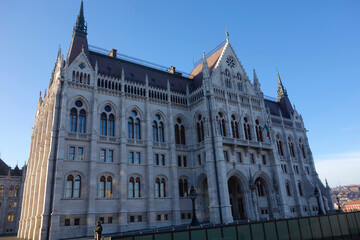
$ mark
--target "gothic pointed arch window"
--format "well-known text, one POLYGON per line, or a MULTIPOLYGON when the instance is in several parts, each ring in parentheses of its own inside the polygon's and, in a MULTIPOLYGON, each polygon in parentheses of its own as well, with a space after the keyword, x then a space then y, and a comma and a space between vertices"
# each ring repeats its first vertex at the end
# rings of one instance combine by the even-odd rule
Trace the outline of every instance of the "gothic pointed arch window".
POLYGON ((299 147, 301 151, 303 157, 305 160, 306 157, 304 144, 303 144, 301 139, 299 139, 299 147))
POLYGON ((166 197, 166 183, 165 178, 157 177, 155 180, 155 197, 166 197))
POLYGON ((197 138, 198 142, 200 142, 204 141, 204 121, 201 114, 199 114, 197 118, 196 128, 197 134, 197 138))
POLYGON ((226 69, 225 72, 225 85, 227 88, 231 88, 231 75, 228 69, 226 69))
POLYGON ((277 149, 280 156, 284 156, 282 144, 281 138, 279 134, 278 135, 277 133, 276 138, 277 149))
POLYGON ((260 123, 259 119, 256 119, 255 121, 256 127, 255 125, 257 140, 259 142, 263 142, 262 129, 261 125, 260 127, 260 123))
POLYGON ((70 113, 70 119, 69 128, 70 132, 86 133, 86 111, 83 107, 83 103, 80 99, 75 102, 75 106, 71 108, 70 113))
POLYGON ((255 183, 257 192, 257 196, 260 197, 264 197, 266 194, 265 184, 263 180, 259 178, 255 181, 255 183))
POLYGON ((180 144, 184 145, 186 144, 185 135, 185 127, 184 127, 182 119, 178 117, 176 120, 176 123, 174 128, 175 134, 175 142, 176 144, 180 144))
POLYGON ((222 136, 226 136, 226 133, 225 118, 224 116, 220 111, 217 116, 216 116, 218 124, 218 130, 220 135, 222 136))
POLYGON ((19 186, 15 186, 14 198, 15 197, 19 197, 19 193, 20 187, 19 186))
POLYGON ((295 157, 294 145, 291 137, 288 137, 288 143, 290 154, 291 157, 295 157))
POLYGON ((158 142, 164 142, 164 124, 160 115, 158 114, 156 114, 154 120, 152 124, 153 134, 153 141, 158 142))
POLYGON ((80 175, 75 175, 75 177, 71 174, 67 176, 66 182, 65 197, 68 198, 80 198, 81 194, 81 179, 80 175))
POLYGON ((0 188, 0 197, 3 197, 4 195, 4 185, 1 185, 0 188))
POLYGON ((248 119, 248 117, 244 117, 244 123, 243 125, 245 137, 246 140, 250 140, 252 139, 251 134, 250 123, 248 119))
POLYGON ((286 180, 285 184, 287 195, 287 196, 291 196, 290 183, 287 181, 286 180))
POLYGON ((140 120, 138 112, 136 110, 132 110, 129 117, 128 118, 128 137, 129 139, 133 139, 140 140, 141 138, 141 133, 140 120))
POLYGON ((179 181, 179 196, 182 197, 187 197, 188 195, 188 180, 185 178, 180 178, 179 181))
POLYGON ((134 176, 133 176, 129 178, 128 193, 129 198, 137 198, 141 197, 141 182, 140 177, 134 176))
POLYGON ((298 182, 298 188, 300 197, 301 196, 303 196, 302 187, 301 182, 298 182))
POLYGON ((101 198, 104 198, 105 196, 105 187, 106 183, 105 176, 101 176, 100 178, 99 187, 99 192, 98 196, 101 198))
POLYGON ((239 130, 237 118, 234 116, 236 115, 232 115, 231 118, 231 125, 233 138, 239 138, 239 130))
POLYGON ((10 186, 9 191, 9 197, 13 197, 14 191, 14 186, 10 186))
POLYGON ((115 115, 114 115, 112 107, 110 105, 106 105, 103 110, 103 111, 100 116, 100 135, 105 136, 115 136, 115 115))

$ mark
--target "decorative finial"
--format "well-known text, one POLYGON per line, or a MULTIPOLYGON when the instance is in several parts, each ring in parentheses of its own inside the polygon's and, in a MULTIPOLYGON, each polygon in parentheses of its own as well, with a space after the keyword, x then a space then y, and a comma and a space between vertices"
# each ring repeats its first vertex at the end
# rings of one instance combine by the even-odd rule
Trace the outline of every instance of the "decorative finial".
POLYGON ((78 16, 77 17, 76 24, 74 29, 77 33, 78 32, 82 33, 86 35, 87 33, 87 26, 85 22, 83 6, 83 1, 81 1, 81 4, 78 16))
POLYGON ((279 101, 281 98, 289 96, 287 94, 287 92, 283 85, 278 71, 277 70, 278 84, 278 92, 277 90, 278 96, 279 101))
POLYGON ((226 30, 226 41, 229 42, 229 33, 227 29, 226 30))

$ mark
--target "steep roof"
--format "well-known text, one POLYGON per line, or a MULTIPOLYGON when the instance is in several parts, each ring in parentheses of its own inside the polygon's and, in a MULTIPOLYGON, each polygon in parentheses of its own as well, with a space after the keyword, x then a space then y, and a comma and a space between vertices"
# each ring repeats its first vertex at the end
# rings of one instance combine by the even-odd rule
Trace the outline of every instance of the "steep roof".
POLYGON ((283 118, 287 118, 290 119, 291 113, 288 108, 284 107, 284 105, 279 102, 273 101, 266 99, 264 99, 265 106, 270 109, 270 114, 274 116, 280 117, 280 111, 283 118))
POLYGON ((355 205, 360 204, 360 200, 355 200, 357 201, 351 201, 345 204, 346 205, 355 205))
POLYGON ((105 55, 97 52, 89 51, 89 60, 93 67, 94 67, 97 61, 98 68, 98 72, 103 75, 117 78, 121 78, 122 70, 124 68, 125 79, 128 81, 135 82, 141 84, 145 84, 146 75, 148 76, 149 84, 150 86, 155 87, 162 89, 167 89, 167 81, 169 80, 171 90, 177 92, 185 94, 186 92, 186 87, 188 84, 190 91, 193 87, 193 80, 179 75, 166 72, 135 63, 105 55))
MULTIPOLYGON (((207 57, 207 63, 210 70, 210 74, 212 74, 221 55, 225 46, 225 44, 223 41, 219 46, 214 49, 217 50, 212 53, 210 51, 210 56, 207 57)), ((203 76, 202 72, 203 64, 202 62, 196 66, 192 71, 190 74, 189 78, 192 78, 196 84, 197 88, 200 84, 203 76)))
POLYGON ((10 167, 1 159, 0 160, 0 175, 7 175, 10 167))

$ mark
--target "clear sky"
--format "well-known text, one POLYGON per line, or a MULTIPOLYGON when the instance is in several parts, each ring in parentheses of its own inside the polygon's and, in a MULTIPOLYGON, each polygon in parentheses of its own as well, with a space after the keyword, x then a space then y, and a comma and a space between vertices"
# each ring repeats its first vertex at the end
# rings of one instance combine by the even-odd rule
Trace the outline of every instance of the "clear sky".
MULTIPOLYGON (((88 44, 107 49, 116 48, 118 52, 166 66, 174 66, 183 72, 191 72, 193 63, 202 57, 202 51, 208 52, 225 39, 226 27, 230 34, 230 41, 247 73, 252 80, 252 69, 256 69, 262 90, 266 96, 276 97, 277 82, 276 69, 278 69, 291 101, 303 117, 319 175, 322 180, 327 178, 331 186, 350 184, 360 184, 360 113, 359 109, 360 69, 360 0, 337 1, 327 0, 280 1, 274 0, 254 1, 122 1, 112 0, 100 1, 84 0, 85 18, 88 25, 88 44)), ((59 44, 65 56, 69 48, 74 24, 79 10, 80 0, 45 1, 0 0, 0 146, 1 158, 12 167, 18 163, 21 167, 28 158, 32 129, 39 92, 47 88, 56 59, 59 44)))

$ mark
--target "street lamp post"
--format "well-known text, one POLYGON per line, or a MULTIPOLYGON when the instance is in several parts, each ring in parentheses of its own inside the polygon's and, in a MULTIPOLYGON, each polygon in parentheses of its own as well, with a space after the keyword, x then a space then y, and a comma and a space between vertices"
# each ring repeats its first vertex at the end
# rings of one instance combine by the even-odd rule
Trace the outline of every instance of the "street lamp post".
POLYGON ((193 185, 192 184, 190 191, 189 197, 192 201, 193 214, 192 214, 193 216, 192 217, 191 226, 198 226, 199 224, 199 223, 196 216, 195 207, 195 200, 197 196, 196 190, 195 190, 193 185))

